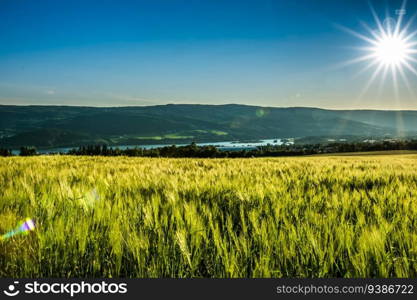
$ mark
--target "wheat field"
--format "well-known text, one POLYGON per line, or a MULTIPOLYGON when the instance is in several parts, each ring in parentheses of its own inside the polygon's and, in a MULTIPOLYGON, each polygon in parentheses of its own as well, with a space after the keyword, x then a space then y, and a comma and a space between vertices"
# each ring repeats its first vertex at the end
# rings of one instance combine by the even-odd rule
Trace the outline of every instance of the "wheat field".
POLYGON ((375 156, 329 156, 282 158, 224 159, 188 159, 50 156, 0 158, 0 234, 4 234, 26 217, 34 218, 36 225, 35 231, 0 241, 0 277, 214 277, 218 278, 251 277, 417 277, 417 155, 379 155, 375 156))

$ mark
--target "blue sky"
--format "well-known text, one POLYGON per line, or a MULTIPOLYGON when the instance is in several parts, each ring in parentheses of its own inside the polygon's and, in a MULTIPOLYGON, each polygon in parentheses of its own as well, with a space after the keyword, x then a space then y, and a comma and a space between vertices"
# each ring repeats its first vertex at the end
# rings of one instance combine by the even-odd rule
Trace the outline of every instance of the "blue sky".
MULTIPOLYGON (((342 66, 344 62, 364 54, 354 47, 364 46, 364 42, 340 29, 338 24, 365 34, 360 20, 376 27, 367 1, 329 1, 325 0, 265 1, 190 0, 186 1, 169 0, 133 1, 0 0, 0 104, 34 104, 112 106, 145 105, 172 103, 197 103, 212 104, 235 103, 270 106, 306 106, 337 108, 417 109, 417 99, 400 83, 399 96, 395 97, 391 82, 387 80, 379 90, 377 82, 365 93, 361 94, 364 84, 371 77, 372 69, 357 75, 364 64, 342 66)), ((382 19, 387 11, 394 16, 402 1, 378 1, 371 2, 382 19)), ((409 1, 405 18, 409 18, 417 12, 417 4, 409 1)), ((410 84, 416 84, 415 75, 409 73, 410 84)))

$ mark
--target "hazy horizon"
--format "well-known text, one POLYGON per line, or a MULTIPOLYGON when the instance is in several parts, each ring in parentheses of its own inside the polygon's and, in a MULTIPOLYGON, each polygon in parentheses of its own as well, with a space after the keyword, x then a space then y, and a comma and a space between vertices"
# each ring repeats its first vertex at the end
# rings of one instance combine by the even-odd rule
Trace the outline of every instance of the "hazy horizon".
MULTIPOLYGON (((364 22, 372 29, 378 28, 367 1, 353 0, 340 3, 328 0, 314 1, 303 0, 292 3, 281 1, 152 1, 37 1, 1 0, 0 5, 0 93, 0 105, 52 105, 105 107, 162 105, 167 104, 239 104, 272 107, 310 107, 326 109, 417 110, 417 103, 413 87, 417 85, 417 77, 411 69, 403 68, 404 76, 408 76, 409 86, 399 79, 397 93, 392 82, 398 80, 389 74, 385 81, 375 80, 364 93, 365 84, 373 74, 375 67, 360 72, 369 62, 349 65, 344 63, 362 56, 367 43, 339 28, 344 26, 364 35, 369 34, 360 22, 364 22)), ((387 13, 396 19, 396 11, 401 7, 403 0, 371 1, 378 17, 383 20, 387 13)), ((408 1, 404 17, 405 23, 417 13, 417 2, 408 1)), ((415 21, 407 30, 411 33, 417 29, 415 21)))
POLYGON ((235 105, 238 106, 250 106, 266 108, 300 108, 315 109, 324 110, 347 111, 351 110, 354 111, 364 111, 368 110, 373 111, 417 111, 417 109, 383 109, 361 108, 329 108, 310 106, 268 106, 252 104, 228 103, 221 104, 199 103, 172 103, 160 104, 138 105, 119 105, 109 106, 87 105, 79 105, 57 104, 6 104, 0 103, 0 106, 24 106, 22 107, 31 106, 37 106, 68 107, 75 107, 98 108, 118 108, 141 107, 163 106, 174 105, 191 105, 189 106, 197 105, 206 106, 204 105, 221 106, 235 105))

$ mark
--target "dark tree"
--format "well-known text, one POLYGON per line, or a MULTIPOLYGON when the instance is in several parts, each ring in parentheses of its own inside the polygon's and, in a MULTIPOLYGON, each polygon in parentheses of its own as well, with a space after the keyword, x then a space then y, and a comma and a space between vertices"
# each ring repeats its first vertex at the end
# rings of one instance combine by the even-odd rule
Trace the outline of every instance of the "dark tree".
POLYGON ((0 156, 4 156, 8 157, 6 156, 11 156, 13 155, 11 150, 10 149, 0 148, 0 156))
POLYGON ((35 147, 22 147, 21 146, 19 155, 22 156, 32 156, 37 155, 37 152, 35 147))

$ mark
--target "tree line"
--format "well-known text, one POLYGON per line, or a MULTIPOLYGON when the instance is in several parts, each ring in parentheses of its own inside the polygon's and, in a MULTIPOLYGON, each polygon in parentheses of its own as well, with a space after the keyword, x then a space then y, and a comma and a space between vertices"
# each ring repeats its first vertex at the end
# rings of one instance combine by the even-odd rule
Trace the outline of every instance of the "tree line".
MULTIPOLYGON (((37 151, 35 147, 21 147, 19 152, 19 156, 31 156, 38 155, 37 151)), ((6 157, 9 156, 14 156, 12 149, 0 148, 0 156, 6 157)))
MULTIPOLYGON (((67 152, 55 153, 48 153, 51 154, 74 155, 99 156, 119 156, 142 157, 174 157, 207 158, 223 158, 254 157, 277 156, 295 156, 319 154, 353 152, 362 152, 392 150, 417 150, 417 140, 391 140, 389 141, 380 141, 371 143, 367 142, 318 144, 300 145, 270 145, 257 147, 256 149, 229 149, 221 150, 214 146, 197 146, 194 142, 186 146, 167 146, 151 149, 147 149, 138 147, 122 149, 105 145, 90 145, 72 149, 67 152)), ((32 147, 21 147, 18 156, 29 156, 38 155, 36 148, 32 147)), ((13 156, 12 150, 0 148, 0 156, 13 156)))

